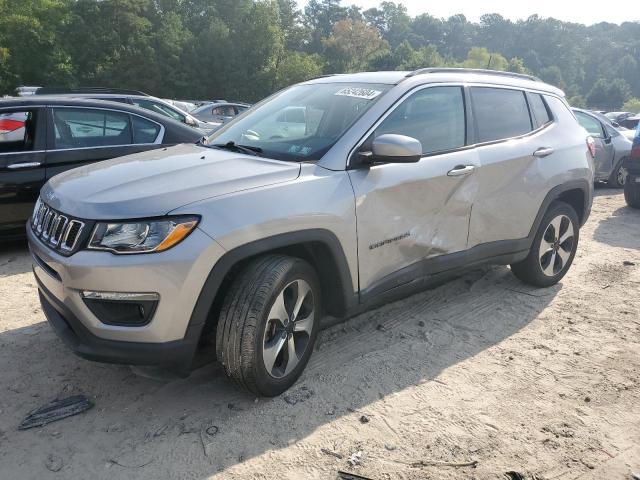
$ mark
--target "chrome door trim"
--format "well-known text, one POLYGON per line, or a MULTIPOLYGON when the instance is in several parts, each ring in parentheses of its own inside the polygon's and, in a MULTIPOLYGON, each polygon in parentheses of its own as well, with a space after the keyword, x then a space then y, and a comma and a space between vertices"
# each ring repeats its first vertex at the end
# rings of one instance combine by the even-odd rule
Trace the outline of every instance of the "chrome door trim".
POLYGON ((8 165, 6 168, 13 170, 35 168, 42 166, 42 162, 26 162, 22 163, 17 163, 8 165))

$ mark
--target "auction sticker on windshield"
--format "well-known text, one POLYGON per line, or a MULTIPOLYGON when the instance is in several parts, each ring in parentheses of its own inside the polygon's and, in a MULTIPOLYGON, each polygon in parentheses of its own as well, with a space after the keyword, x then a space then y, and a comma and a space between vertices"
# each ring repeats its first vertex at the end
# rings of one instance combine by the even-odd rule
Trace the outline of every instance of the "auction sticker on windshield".
POLYGON ((348 87, 340 90, 333 95, 340 96, 345 96, 370 100, 375 98, 382 93, 381 91, 372 89, 352 87, 348 87))

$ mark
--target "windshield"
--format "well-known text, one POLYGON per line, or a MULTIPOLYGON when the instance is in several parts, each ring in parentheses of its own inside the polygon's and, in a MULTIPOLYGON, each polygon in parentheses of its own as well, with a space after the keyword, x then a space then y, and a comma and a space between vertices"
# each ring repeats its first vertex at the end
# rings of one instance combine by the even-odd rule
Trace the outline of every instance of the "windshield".
POLYGON ((236 120, 211 135, 205 143, 209 146, 218 146, 232 144, 251 148, 263 156, 282 160, 297 161, 311 161, 320 159, 347 130, 359 118, 389 89, 389 85, 371 84, 331 83, 298 85, 282 91, 236 120))

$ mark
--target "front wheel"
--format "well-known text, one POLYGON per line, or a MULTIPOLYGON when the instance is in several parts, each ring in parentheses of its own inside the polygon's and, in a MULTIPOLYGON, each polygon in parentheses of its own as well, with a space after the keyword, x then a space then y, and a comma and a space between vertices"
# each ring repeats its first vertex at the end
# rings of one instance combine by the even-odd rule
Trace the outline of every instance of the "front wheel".
POLYGON ((543 218, 534 239, 530 252, 524 260, 511 265, 511 269, 515 276, 524 282, 537 287, 547 287, 555 284, 562 279, 570 267, 576 252, 579 236, 579 224, 578 217, 573 207, 564 202, 558 201, 552 203, 543 218))
POLYGON ((216 332, 216 354, 227 375, 246 390, 260 396, 277 396, 295 383, 307 364, 313 349, 319 326, 321 305, 319 281, 314 269, 304 260, 283 255, 265 255, 249 263, 233 282, 223 304, 216 332))

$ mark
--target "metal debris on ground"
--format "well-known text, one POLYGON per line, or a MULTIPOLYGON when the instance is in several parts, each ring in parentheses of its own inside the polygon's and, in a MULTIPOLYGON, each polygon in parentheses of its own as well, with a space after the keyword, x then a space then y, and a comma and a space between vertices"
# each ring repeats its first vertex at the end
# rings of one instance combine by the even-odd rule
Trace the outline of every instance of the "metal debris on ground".
POLYGON ((30 412, 20 424, 17 429, 22 430, 43 426, 49 423, 71 416, 76 415, 91 408, 95 405, 89 398, 84 395, 75 395, 62 399, 57 399, 49 403, 30 412))
POLYGON ((372 480, 371 478, 360 475, 350 472, 340 471, 340 470, 336 473, 338 474, 338 478, 342 480, 372 480))
POLYGON ((623 265, 628 266, 633 266, 637 265, 635 263, 631 261, 625 260, 624 262, 623 260, 623 265))
POLYGON ((321 452, 327 455, 333 456, 334 457, 338 459, 343 459, 343 455, 339 453, 325 448, 321 448, 321 452))
POLYGON ((466 467, 470 467, 475 468, 479 462, 476 460, 465 462, 452 462, 446 461, 424 460, 420 460, 422 461, 415 462, 410 465, 413 467, 438 466, 447 467, 455 467, 459 468, 466 467))
POLYGON ((362 451, 358 451, 354 453, 353 453, 347 461, 349 465, 353 466, 360 465, 361 463, 362 451))

